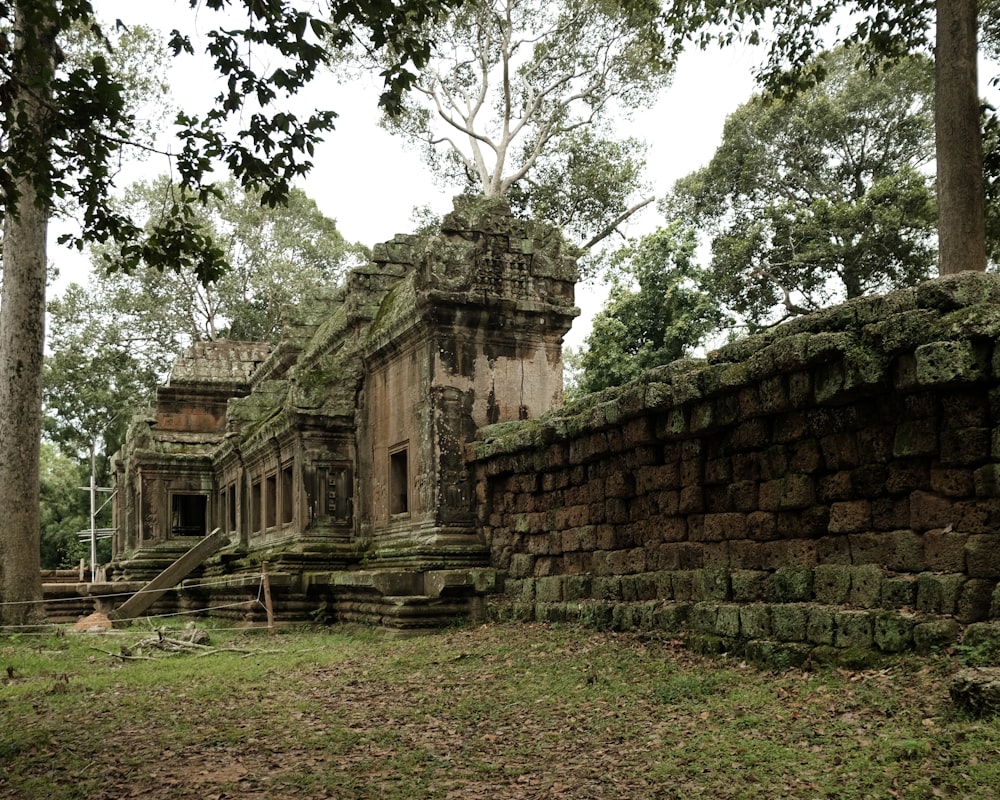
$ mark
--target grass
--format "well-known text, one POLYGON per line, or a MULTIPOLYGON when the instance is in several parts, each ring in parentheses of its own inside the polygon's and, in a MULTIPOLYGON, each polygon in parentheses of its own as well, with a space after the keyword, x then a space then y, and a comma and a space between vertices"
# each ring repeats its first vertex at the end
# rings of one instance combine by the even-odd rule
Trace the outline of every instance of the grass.
POLYGON ((0 638, 0 798, 386 798, 868 798, 996 797, 1000 786, 1000 720, 971 719, 953 710, 947 692, 948 677, 959 665, 953 656, 900 660, 877 670, 766 671, 728 658, 702 659, 669 640, 544 625, 489 625, 398 640, 363 631, 304 630, 267 637, 211 632, 217 652, 129 661, 111 654, 134 648, 150 631, 128 630, 109 634, 0 638))

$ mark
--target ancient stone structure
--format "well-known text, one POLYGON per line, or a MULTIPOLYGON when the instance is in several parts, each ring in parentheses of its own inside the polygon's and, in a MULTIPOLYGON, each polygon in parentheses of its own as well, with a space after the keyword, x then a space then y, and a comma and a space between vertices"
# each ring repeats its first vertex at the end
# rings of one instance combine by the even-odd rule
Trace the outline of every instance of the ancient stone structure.
MULTIPOLYGON (((574 306, 575 263, 555 230, 513 218, 504 203, 459 201, 437 235, 400 236, 375 248, 372 263, 351 272, 343 289, 331 300, 298 311, 298 318, 277 347, 245 342, 199 343, 178 360, 151 413, 135 420, 118 461, 114 577, 120 580, 146 580, 215 527, 230 535, 232 546, 208 561, 203 576, 251 574, 269 560, 283 618, 301 620, 323 603, 332 617, 414 627, 460 614, 491 580, 488 545, 476 525, 475 487, 464 448, 486 424, 536 417, 562 403, 562 338, 578 311, 574 306)), ((231 590, 233 598, 247 593, 250 581, 231 590)), ((176 602, 198 604, 195 593, 176 602)))
POLYGON ((480 521, 496 569, 506 576, 506 611, 519 617, 584 621, 617 628, 656 628, 686 634, 698 647, 739 649, 784 663, 870 651, 926 650, 956 641, 962 625, 972 626, 979 638, 1000 636, 1000 277, 969 272, 888 296, 860 299, 724 347, 704 362, 682 361, 652 371, 629 386, 595 395, 535 421, 488 427, 472 449, 478 477, 480 521))
POLYGON ((554 231, 517 219, 497 205, 467 202, 446 218, 440 235, 398 238, 376 248, 373 263, 353 272, 335 300, 305 309, 278 347, 228 342, 199 345, 177 364, 151 415, 137 420, 119 460, 115 578, 146 579, 213 527, 229 533, 233 545, 207 561, 202 578, 234 577, 229 589, 185 588, 168 600, 179 608, 196 608, 253 594, 261 561, 269 561, 280 619, 358 620, 400 629, 440 624, 486 603, 493 613, 543 620, 578 620, 623 629, 649 627, 683 635, 696 647, 733 649, 780 664, 951 645, 967 631, 971 641, 1000 641, 1000 276, 954 275, 888 296, 860 299, 727 346, 703 361, 685 360, 652 371, 631 384, 561 407, 561 341, 573 318, 574 267, 554 231))

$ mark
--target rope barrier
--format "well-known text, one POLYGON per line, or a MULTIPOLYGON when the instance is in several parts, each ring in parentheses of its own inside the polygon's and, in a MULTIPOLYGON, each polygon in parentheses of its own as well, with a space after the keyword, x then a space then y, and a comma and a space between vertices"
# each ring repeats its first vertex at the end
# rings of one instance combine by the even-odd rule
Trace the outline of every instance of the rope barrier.
MULTIPOLYGON (((90 599, 97 600, 121 597, 129 597, 161 590, 140 590, 101 594, 78 594, 68 597, 51 598, 47 600, 5 601, 0 601, 0 606, 35 605, 44 605, 63 602, 74 602, 83 599, 90 599)), ((235 576, 217 581, 183 585, 178 587, 174 587, 174 590, 186 590, 200 588, 222 587, 249 583, 248 579, 258 578, 262 587, 263 573, 235 576)), ((66 586, 78 586, 80 583, 66 584, 66 586)))
MULTIPOLYGON (((255 577, 258 581, 257 598, 202 608, 145 616, 136 618, 132 622, 199 614, 224 609, 245 606, 250 603, 265 607, 262 597, 264 589, 264 574, 260 573, 243 575, 211 581, 174 587, 175 591, 202 588, 226 587, 246 584, 255 577)), ((135 591, 103 594, 83 594, 67 597, 25 601, 0 601, 0 606, 33 605, 44 605, 63 602, 78 602, 82 600, 100 600, 132 596, 158 590, 140 590, 135 591)), ((37 631, 40 627, 55 630, 61 629, 58 623, 36 623, 19 625, 0 625, 0 631, 31 629, 29 635, 51 635, 37 631)), ((249 630, 245 628, 217 629, 218 630, 249 630)))

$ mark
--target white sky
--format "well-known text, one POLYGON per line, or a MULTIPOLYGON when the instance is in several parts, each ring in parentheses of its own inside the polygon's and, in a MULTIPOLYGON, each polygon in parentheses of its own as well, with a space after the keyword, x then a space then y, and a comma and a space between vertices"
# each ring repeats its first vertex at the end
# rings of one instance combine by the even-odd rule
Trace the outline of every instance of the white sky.
MULTIPOLYGON (((414 228, 410 218, 413 207, 429 204, 439 214, 451 209, 451 193, 438 189, 416 152, 405 148, 401 140, 390 136, 377 125, 378 79, 361 79, 345 87, 331 77, 313 88, 322 104, 339 112, 337 128, 316 151, 313 171, 301 186, 336 223, 346 239, 372 245, 414 228)), ((657 198, 662 197, 676 180, 708 162, 719 143, 724 119, 752 94, 754 84, 749 74, 757 59, 750 52, 735 48, 716 52, 692 52, 683 54, 673 83, 653 109, 637 112, 627 131, 649 142, 647 179, 653 184, 657 198)), ((117 17, 128 25, 145 24, 162 29, 166 37, 172 27, 198 32, 186 0, 95 0, 94 5, 102 21, 113 24, 117 17)), ((203 65, 186 56, 176 59, 169 77, 177 104, 195 113, 202 113, 218 88, 218 79, 203 65)), ((579 285, 576 302, 585 311, 567 338, 567 345, 580 346, 589 328, 589 319, 599 308, 605 295, 601 287, 579 285)), ((88 266, 86 260, 55 246, 49 251, 61 274, 51 292, 58 293, 69 281, 85 282, 88 266)), ((149 177, 167 170, 166 159, 151 157, 138 172, 128 170, 122 173, 122 186, 140 177, 149 177)), ((647 207, 631 225, 630 236, 650 232, 661 222, 655 208, 647 207)), ((210 29, 218 15, 203 11, 202 30, 210 29)), ((196 51, 205 45, 192 35, 196 51)))

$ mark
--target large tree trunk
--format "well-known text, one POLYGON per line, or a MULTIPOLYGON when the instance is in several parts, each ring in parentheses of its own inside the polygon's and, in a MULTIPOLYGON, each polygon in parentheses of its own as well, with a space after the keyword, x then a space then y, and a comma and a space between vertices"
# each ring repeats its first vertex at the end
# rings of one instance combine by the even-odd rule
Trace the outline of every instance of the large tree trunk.
MULTIPOLYGON (((39 478, 46 271, 47 203, 39 203, 32 176, 40 165, 7 165, 16 172, 19 198, 5 209, 3 236, 3 281, 0 293, 0 511, 0 623, 7 625, 33 625, 45 619, 40 570, 40 525, 39 478)), ((52 2, 22 0, 15 8, 15 48, 27 48, 33 57, 15 60, 15 73, 10 83, 14 93, 7 136, 18 143, 33 142, 33 156, 46 155, 42 122, 51 76, 51 16, 45 19, 52 2)))
POLYGON ((977 0, 937 0, 936 48, 935 59, 936 91, 935 123, 936 133, 939 254, 939 270, 941 274, 951 274, 967 270, 986 271, 982 140, 977 75, 977 0))

